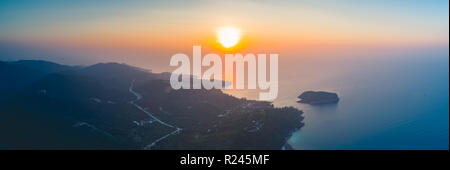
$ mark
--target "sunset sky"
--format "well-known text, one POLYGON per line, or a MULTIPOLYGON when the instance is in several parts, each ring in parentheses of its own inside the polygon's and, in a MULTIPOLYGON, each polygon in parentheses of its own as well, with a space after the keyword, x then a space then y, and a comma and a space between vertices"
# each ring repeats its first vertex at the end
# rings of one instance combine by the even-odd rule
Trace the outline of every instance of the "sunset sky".
POLYGON ((117 0, 103 1, 75 1, 69 2, 45 0, 38 1, 0 1, 0 50, 0 58, 5 60, 20 59, 35 59, 40 57, 65 63, 85 64, 101 61, 120 61, 134 64, 138 63, 163 70, 156 65, 164 64, 169 65, 166 59, 176 52, 189 52, 193 45, 202 45, 205 49, 220 50, 217 46, 216 33, 220 27, 231 26, 239 29, 242 34, 239 50, 248 51, 254 50, 261 51, 294 52, 299 49, 317 49, 334 47, 379 46, 448 46, 449 26, 449 2, 445 0, 424 1, 420 0, 374 1, 344 0, 314 1, 237 0, 229 1, 196 0, 190 1, 180 0, 168 1, 121 1, 117 0))

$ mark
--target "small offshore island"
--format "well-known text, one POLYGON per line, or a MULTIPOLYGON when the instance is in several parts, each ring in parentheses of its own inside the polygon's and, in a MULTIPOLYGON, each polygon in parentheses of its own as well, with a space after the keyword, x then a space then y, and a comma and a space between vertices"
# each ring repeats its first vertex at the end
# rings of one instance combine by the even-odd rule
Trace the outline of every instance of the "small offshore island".
POLYGON ((337 103, 339 100, 339 98, 337 94, 335 93, 320 91, 308 91, 304 92, 300 95, 298 97, 300 100, 296 102, 300 103, 304 103, 314 105, 330 104, 337 103))

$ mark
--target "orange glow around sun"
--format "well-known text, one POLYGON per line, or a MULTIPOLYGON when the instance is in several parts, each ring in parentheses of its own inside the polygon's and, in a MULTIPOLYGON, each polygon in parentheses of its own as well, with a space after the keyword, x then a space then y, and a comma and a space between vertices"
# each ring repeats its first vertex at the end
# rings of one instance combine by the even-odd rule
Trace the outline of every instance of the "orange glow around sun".
POLYGON ((248 37, 244 37, 244 36, 241 30, 235 27, 227 26, 225 27, 221 27, 216 29, 215 34, 215 36, 208 36, 206 43, 210 47, 220 53, 233 53, 240 52, 248 42, 248 37))

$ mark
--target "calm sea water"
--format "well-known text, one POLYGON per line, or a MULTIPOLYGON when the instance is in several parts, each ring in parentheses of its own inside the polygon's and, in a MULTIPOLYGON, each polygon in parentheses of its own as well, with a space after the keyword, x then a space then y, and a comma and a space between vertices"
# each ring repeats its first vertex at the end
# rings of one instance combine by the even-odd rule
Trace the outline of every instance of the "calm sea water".
MULTIPOLYGON (((337 57, 332 58, 310 59, 301 58, 280 62, 280 86, 278 98, 273 102, 277 106, 293 106, 304 111, 305 121, 305 126, 293 134, 288 143, 296 149, 445 149, 449 149, 449 54, 445 52, 440 54, 382 57, 341 58, 337 57), (307 90, 324 90, 338 93, 340 100, 338 104, 319 106, 314 106, 296 103, 298 94, 307 90)), ((254 99, 257 93, 249 91, 227 91, 232 95, 254 99)))

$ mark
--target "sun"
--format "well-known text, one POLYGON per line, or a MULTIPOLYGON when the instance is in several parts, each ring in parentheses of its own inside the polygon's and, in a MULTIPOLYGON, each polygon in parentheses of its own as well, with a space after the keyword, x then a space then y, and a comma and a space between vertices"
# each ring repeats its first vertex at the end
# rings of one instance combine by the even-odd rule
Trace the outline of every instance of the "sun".
POLYGON ((226 48, 229 48, 235 46, 240 40, 241 34, 239 30, 235 28, 231 27, 221 27, 223 28, 219 28, 217 34, 218 42, 223 46, 226 48))

